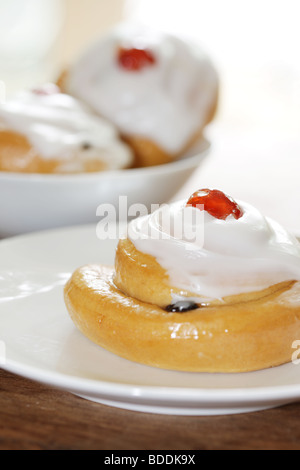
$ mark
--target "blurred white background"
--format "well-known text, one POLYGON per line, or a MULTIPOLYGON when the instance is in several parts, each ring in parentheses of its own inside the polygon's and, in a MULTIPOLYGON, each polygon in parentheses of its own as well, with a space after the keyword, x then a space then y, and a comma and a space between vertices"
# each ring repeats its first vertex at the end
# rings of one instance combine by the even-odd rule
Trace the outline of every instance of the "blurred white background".
POLYGON ((48 70, 50 65, 47 61, 49 52, 54 44, 61 30, 63 19, 63 9, 64 5, 61 0, 0 0, 0 74, 1 80, 5 82, 8 91, 13 90, 19 87, 30 85, 34 81, 43 79, 48 70))
POLYGON ((299 20, 300 16, 300 0, 253 0, 249 1, 231 0, 127 0, 126 5, 126 15, 147 24, 155 24, 162 28, 195 38, 213 58, 220 71, 222 79, 222 111, 226 111, 226 120, 229 125, 241 125, 245 119, 252 125, 291 130, 291 126, 300 131, 300 56, 299 52, 300 38, 299 20))
POLYGON ((280 221, 294 231, 300 233, 300 58, 299 50, 300 40, 299 20, 300 16, 300 0, 208 0, 127 0, 125 13, 129 18, 158 26, 173 32, 189 36, 197 40, 211 56, 217 65, 221 79, 220 105, 216 121, 211 125, 208 134, 213 144, 212 154, 177 197, 188 197, 191 191, 201 187, 214 187, 222 189, 237 198, 247 200, 257 206, 266 214, 280 221))
POLYGON ((211 56, 219 70, 221 81, 220 105, 216 120, 207 133, 214 144, 211 156, 179 196, 184 196, 201 186, 213 186, 228 191, 235 197, 248 200, 257 205, 265 212, 300 232, 300 187, 298 179, 300 172, 300 25, 300 0, 116 0, 0 0, 0 80, 4 81, 9 91, 43 81, 54 80, 63 69, 79 54, 82 49, 117 22, 125 20, 135 20, 195 38, 211 56))

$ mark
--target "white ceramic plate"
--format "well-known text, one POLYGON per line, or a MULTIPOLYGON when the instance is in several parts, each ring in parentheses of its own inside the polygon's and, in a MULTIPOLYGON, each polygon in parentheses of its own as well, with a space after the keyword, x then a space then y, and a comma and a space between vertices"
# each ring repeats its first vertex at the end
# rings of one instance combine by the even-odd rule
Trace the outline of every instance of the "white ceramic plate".
POLYGON ((76 330, 66 311, 63 299, 63 287, 73 270, 86 263, 113 263, 116 241, 111 240, 101 241, 97 239, 95 226, 63 229, 8 239, 0 243, 0 347, 3 368, 19 375, 72 393, 97 402, 116 407, 145 412, 188 415, 209 415, 247 412, 280 406, 300 399, 300 366, 290 364, 264 371, 237 375, 184 373, 161 370, 144 366, 119 358, 91 343, 76 330))

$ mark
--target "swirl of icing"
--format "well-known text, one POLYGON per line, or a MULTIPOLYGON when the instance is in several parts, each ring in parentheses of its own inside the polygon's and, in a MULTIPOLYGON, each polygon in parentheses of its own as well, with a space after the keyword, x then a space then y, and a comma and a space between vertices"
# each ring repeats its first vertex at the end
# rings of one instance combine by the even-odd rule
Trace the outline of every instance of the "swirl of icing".
POLYGON ((264 216, 250 204, 241 201, 237 201, 244 214, 238 220, 231 215, 225 220, 219 220, 205 211, 187 205, 185 200, 169 205, 164 205, 152 214, 132 221, 128 227, 128 238, 138 251, 153 256, 168 274, 170 285, 183 292, 191 292, 195 295, 190 299, 196 301, 221 299, 228 296, 252 292, 261 291, 281 282, 300 280, 300 245, 296 238, 290 234, 276 222, 264 216))
POLYGON ((66 86, 69 93, 83 100, 101 115, 112 121, 124 135, 138 136, 149 139, 171 154, 181 151, 198 132, 207 124, 208 116, 215 105, 218 89, 218 78, 216 70, 207 56, 195 45, 169 34, 135 25, 121 25, 113 30, 84 53, 69 71, 66 86), (126 56, 126 51, 133 51, 133 57, 126 56), (120 51, 125 51, 125 56, 120 61, 120 51), (143 57, 139 52, 144 51, 143 57))
POLYGON ((0 126, 18 133, 24 135, 43 159, 56 159, 61 161, 61 171, 80 171, 82 163, 89 159, 102 160, 105 168, 112 170, 127 167, 133 162, 133 156, 131 151, 124 143, 119 140, 118 133, 113 125, 96 115, 85 105, 68 95, 61 93, 52 86, 46 86, 37 90, 22 92, 0 106, 0 126))

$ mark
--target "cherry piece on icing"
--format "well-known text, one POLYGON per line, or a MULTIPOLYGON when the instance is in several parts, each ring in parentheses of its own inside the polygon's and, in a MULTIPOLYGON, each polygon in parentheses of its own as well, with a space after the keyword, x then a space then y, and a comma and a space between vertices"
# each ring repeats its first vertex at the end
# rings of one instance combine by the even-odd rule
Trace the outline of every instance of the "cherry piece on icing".
POLYGON ((225 220, 231 215, 237 220, 243 216, 243 211, 237 203, 230 197, 226 195, 222 192, 218 190, 202 189, 194 193, 188 201, 187 206, 195 207, 206 211, 211 215, 216 218, 221 220, 225 220))
POLYGON ((59 87, 54 84, 50 83, 51 84, 46 84, 37 88, 33 89, 32 92, 33 93, 37 95, 46 96, 57 94, 59 94, 61 91, 59 87))
POLYGON ((144 49, 128 49, 120 48, 119 50, 118 59, 119 65, 123 68, 129 71, 138 71, 150 65, 154 65, 157 61, 151 51, 144 49))

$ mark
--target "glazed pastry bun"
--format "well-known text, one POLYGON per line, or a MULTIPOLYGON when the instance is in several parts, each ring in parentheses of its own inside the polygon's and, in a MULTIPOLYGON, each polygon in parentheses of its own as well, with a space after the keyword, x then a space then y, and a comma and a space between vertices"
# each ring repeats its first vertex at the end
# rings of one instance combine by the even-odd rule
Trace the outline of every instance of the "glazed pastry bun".
POLYGON ((22 92, 5 103, 0 105, 0 171, 5 172, 32 173, 77 173, 94 172, 126 168, 132 165, 133 159, 132 150, 120 139, 114 126, 110 123, 96 115, 85 105, 81 103, 73 97, 61 93, 57 86, 52 84, 48 84, 36 90, 22 92))
POLYGON ((276 222, 264 216, 251 205, 231 198, 219 191, 205 189, 194 194, 190 200, 164 206, 149 216, 136 219, 129 224, 126 237, 119 241, 114 268, 97 265, 82 267, 75 272, 65 288, 65 302, 71 317, 78 329, 93 342, 124 358, 153 367, 182 371, 235 373, 253 371, 273 367, 291 361, 292 343, 300 337, 300 244, 276 222))
POLYGON ((160 32, 141 26, 123 25, 116 28, 86 51, 61 77, 59 84, 68 93, 88 104, 100 115, 111 121, 118 129, 125 140, 134 150, 136 157, 136 166, 149 166, 167 163, 183 155, 202 135, 204 127, 214 118, 218 100, 218 78, 216 70, 209 59, 198 46, 170 34, 160 32))

